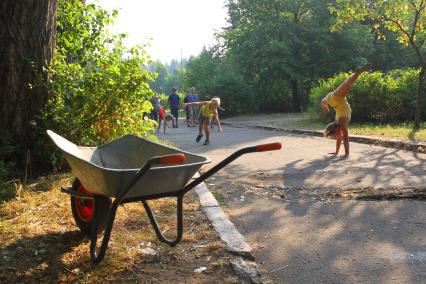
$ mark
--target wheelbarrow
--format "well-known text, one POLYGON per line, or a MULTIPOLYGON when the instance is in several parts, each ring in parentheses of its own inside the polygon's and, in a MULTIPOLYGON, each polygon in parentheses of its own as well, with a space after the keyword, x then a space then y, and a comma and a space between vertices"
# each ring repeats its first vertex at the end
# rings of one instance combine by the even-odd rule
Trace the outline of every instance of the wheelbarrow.
POLYGON ((159 240, 173 246, 181 241, 183 233, 183 197, 189 191, 243 154, 281 149, 281 143, 273 143, 243 148, 235 152, 197 178, 192 178, 203 164, 212 162, 206 157, 168 147, 134 135, 127 135, 110 143, 95 147, 84 147, 76 145, 48 129, 47 133, 63 154, 76 178, 70 188, 62 188, 61 191, 71 196, 71 209, 73 217, 79 229, 90 238, 90 255, 92 263, 99 263, 105 256, 118 206, 125 203, 140 201, 143 205, 152 226, 159 240), (164 236, 147 201, 165 197, 177 197, 177 232, 175 239, 169 239, 164 236), (103 231, 103 236, 100 246, 97 245, 97 238, 103 231))

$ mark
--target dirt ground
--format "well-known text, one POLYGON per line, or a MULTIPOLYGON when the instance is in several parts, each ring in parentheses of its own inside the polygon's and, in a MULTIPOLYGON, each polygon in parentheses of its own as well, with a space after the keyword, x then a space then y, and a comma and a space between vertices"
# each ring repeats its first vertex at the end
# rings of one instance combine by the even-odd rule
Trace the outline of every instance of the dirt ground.
MULTIPOLYGON (((68 195, 59 191, 60 186, 70 185, 71 179, 60 177, 34 185, 20 193, 16 199, 0 204, 0 283, 68 283, 72 282, 89 283, 121 282, 154 283, 240 283, 239 279, 232 270, 230 262, 234 257, 228 253, 203 213, 195 194, 189 193, 184 201, 184 234, 182 242, 172 247, 158 241, 150 225, 142 205, 132 203, 120 206, 105 259, 98 265, 91 264, 89 254, 89 239, 79 231, 72 218, 68 195), (155 255, 145 254, 144 251, 156 253, 155 255), (203 272, 194 272, 198 269, 203 272)), ((169 237, 173 237, 174 233, 176 200, 169 198, 151 203, 161 226, 169 237)))

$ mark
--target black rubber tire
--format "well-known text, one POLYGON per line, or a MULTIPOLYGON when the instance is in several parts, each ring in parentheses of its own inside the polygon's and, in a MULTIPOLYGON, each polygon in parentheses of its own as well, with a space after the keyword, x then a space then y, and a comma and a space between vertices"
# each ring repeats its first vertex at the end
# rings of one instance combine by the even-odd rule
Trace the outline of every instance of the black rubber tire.
MULTIPOLYGON (((93 219, 93 216, 89 219, 86 220, 82 219, 78 213, 77 202, 84 202, 84 200, 74 196, 71 196, 71 208, 73 217, 76 223, 80 230, 88 236, 90 236, 92 223, 93 219)), ((110 198, 101 196, 97 198, 97 202, 93 201, 94 206, 98 206, 99 206, 100 210, 100 219, 98 222, 98 234, 102 232, 105 227, 107 222, 109 209, 112 203, 110 198)), ((81 186, 84 189, 79 180, 76 178, 73 183, 72 188, 73 191, 78 191, 81 186)), ((85 190, 90 192, 90 190, 85 189, 85 190)), ((93 208, 93 214, 94 212, 94 207, 93 208)))

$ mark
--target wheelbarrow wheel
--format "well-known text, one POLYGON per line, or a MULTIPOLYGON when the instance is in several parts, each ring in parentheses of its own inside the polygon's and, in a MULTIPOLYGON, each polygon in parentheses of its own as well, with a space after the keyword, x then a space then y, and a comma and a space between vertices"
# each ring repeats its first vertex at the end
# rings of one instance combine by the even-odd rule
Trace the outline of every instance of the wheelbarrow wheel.
MULTIPOLYGON (((101 196, 98 198, 96 204, 94 199, 85 199, 79 198, 75 196, 71 196, 71 204, 72 214, 75 221, 80 230, 86 234, 86 235, 90 236, 95 210, 95 206, 99 206, 100 212, 100 217, 98 221, 98 234, 102 232, 106 226, 108 215, 109 210, 111 203, 111 198, 101 196)), ((72 190, 81 193, 90 194, 90 192, 83 187, 78 179, 75 179, 72 186, 72 190)))

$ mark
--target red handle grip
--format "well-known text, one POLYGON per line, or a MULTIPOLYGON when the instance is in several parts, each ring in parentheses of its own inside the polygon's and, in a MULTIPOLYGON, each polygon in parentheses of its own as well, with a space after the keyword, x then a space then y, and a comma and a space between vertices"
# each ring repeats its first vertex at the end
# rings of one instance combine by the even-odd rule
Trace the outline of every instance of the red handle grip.
POLYGON ((167 155, 160 157, 160 163, 163 164, 181 164, 185 162, 186 158, 187 157, 183 154, 173 154, 171 155, 167 155))
POLYGON ((282 145, 281 143, 277 142, 273 143, 271 143, 259 145, 256 146, 256 152, 260 152, 267 151, 277 150, 281 149, 282 145))

